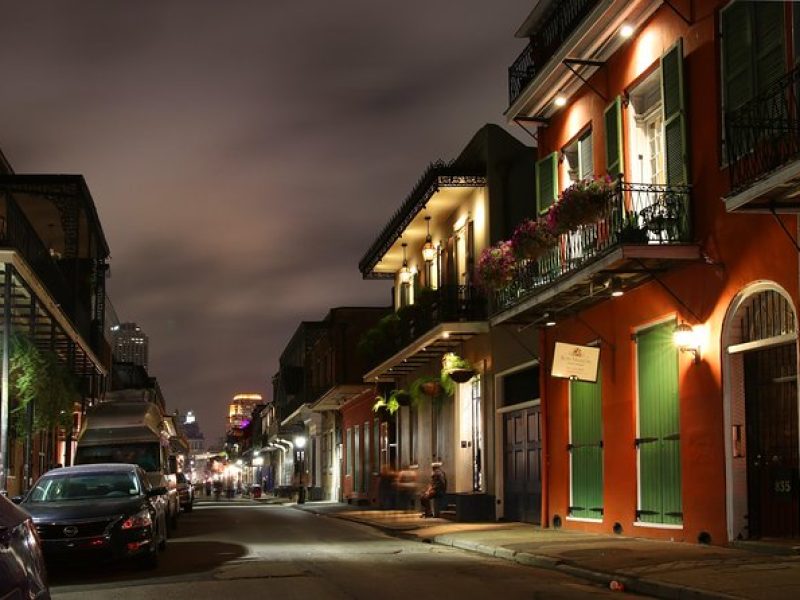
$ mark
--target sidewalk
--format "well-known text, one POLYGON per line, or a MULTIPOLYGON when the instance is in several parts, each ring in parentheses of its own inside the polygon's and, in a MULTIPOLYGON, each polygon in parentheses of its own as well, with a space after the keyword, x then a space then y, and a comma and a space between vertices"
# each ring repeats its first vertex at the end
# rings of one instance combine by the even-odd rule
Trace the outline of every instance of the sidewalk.
POLYGON ((605 584, 615 580, 623 584, 627 590, 666 599, 708 599, 712 598, 774 600, 800 597, 800 556, 779 555, 733 548, 657 541, 546 529, 523 523, 456 523, 441 519, 421 519, 417 513, 371 510, 335 503, 311 502, 295 508, 371 525, 398 537, 460 548, 523 564, 556 570, 605 584))

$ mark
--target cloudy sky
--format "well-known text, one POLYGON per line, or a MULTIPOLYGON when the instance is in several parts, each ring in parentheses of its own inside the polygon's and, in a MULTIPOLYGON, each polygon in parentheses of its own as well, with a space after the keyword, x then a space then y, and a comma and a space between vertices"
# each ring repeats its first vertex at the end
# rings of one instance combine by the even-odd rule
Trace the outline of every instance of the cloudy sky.
POLYGON ((83 173, 91 190, 112 251, 110 295, 121 320, 138 322, 150 337, 150 372, 159 379, 170 409, 195 410, 208 439, 222 434, 227 403, 236 392, 257 391, 269 396, 280 353, 300 320, 318 320, 333 306, 389 304, 387 283, 361 280, 357 261, 432 159, 453 157, 484 122, 502 123, 507 101, 506 70, 525 44, 512 36, 532 5, 525 0, 380 0, 56 1, 0 0, 0 146, 17 172, 83 173))

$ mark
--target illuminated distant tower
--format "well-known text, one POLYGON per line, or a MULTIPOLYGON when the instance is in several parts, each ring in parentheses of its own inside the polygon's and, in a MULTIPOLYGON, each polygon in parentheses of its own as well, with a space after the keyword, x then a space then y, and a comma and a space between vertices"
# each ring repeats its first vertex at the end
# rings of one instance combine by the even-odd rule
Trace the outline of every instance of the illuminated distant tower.
POLYGON ((148 368, 148 354, 149 338, 136 323, 130 322, 112 326, 112 330, 113 354, 115 359, 120 362, 128 362, 148 368))

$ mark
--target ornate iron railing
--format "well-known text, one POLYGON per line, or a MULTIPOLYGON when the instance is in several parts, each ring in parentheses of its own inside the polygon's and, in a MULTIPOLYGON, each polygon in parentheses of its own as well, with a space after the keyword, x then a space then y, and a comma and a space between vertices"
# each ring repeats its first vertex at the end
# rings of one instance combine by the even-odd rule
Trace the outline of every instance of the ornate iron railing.
POLYGON ((527 85, 538 73, 579 24, 597 4, 599 0, 560 0, 552 3, 550 10, 540 21, 540 27, 530 35, 530 42, 509 68, 509 106, 513 103, 520 95, 527 85))
POLYGON ((484 321, 487 317, 487 298, 477 287, 468 285, 445 285, 436 290, 426 289, 420 293, 414 304, 400 308, 391 319, 382 321, 375 327, 363 335, 362 340, 368 339, 372 340, 369 348, 360 348, 368 360, 368 367, 372 368, 413 342, 439 324, 449 322, 484 321))
POLYGON ((798 93, 800 82, 800 67, 796 67, 775 81, 751 101, 725 115, 725 141, 731 184, 731 191, 735 193, 749 186, 774 170, 800 157, 800 107, 798 93))
POLYGON ((631 183, 620 180, 601 217, 596 222, 578 226, 572 230, 559 236, 556 244, 535 260, 523 260, 518 263, 515 278, 512 284, 494 294, 491 312, 496 313, 511 307, 564 278, 586 267, 591 263, 623 244, 662 244, 685 243, 690 240, 691 233, 689 213, 689 188, 685 186, 631 183))
POLYGON ((23 212, 12 197, 4 194, 0 200, 0 206, 4 214, 0 219, 0 246, 13 248, 24 258, 65 313, 72 321, 85 340, 91 341, 91 315, 88 307, 77 304, 63 273, 23 212))

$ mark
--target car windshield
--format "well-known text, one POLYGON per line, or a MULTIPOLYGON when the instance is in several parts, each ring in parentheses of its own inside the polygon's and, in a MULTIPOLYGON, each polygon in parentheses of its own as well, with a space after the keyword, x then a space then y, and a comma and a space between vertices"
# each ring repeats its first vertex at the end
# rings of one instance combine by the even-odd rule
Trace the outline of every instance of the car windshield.
POLYGON ((136 496, 141 493, 139 481, 135 474, 131 472, 97 472, 93 473, 82 473, 45 476, 40 479, 32 490, 26 501, 34 503, 41 502, 53 502, 67 500, 98 499, 107 498, 120 498, 136 496))
POLYGON ((158 443, 133 443, 131 444, 101 445, 95 446, 79 446, 76 456, 76 464, 126 463, 139 465, 145 472, 153 472, 159 469, 160 447, 158 443))

